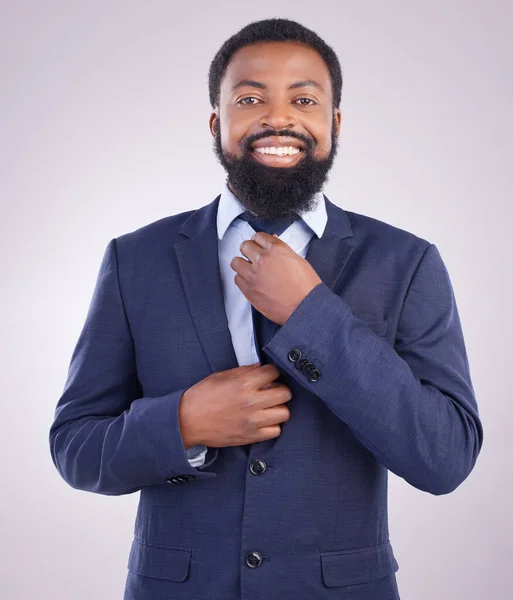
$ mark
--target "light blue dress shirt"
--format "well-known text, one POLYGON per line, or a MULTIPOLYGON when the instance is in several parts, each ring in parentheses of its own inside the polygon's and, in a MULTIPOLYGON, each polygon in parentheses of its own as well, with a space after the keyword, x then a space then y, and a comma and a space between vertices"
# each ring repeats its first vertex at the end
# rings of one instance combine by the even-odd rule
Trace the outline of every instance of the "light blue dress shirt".
MULTIPOLYGON (((255 232, 248 222, 236 217, 246 210, 225 183, 220 197, 216 222, 218 237, 218 253, 226 315, 233 345, 239 366, 249 365, 259 361, 254 339, 251 305, 233 280, 236 274, 229 264, 235 256, 246 259, 239 250, 242 241, 251 239, 255 232)), ((312 210, 301 213, 301 218, 288 227, 279 237, 299 255, 305 259, 313 235, 322 236, 327 222, 327 215, 323 193, 319 192, 316 196, 315 206, 312 210)), ((186 450, 190 465, 197 468, 204 463, 207 450, 205 445, 196 445, 186 450)))

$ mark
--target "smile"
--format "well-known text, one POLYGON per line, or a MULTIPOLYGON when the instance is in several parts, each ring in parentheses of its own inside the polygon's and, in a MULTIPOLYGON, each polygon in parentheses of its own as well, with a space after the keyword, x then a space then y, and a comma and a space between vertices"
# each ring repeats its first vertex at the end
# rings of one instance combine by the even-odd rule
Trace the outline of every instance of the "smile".
POLYGON ((270 136, 270 135, 256 141, 251 148, 251 153, 254 158, 265 165, 275 167, 285 167, 295 165, 305 153, 305 145, 302 141, 290 136, 270 136))
POLYGON ((300 153, 301 151, 300 149, 292 146, 285 147, 279 146, 281 147, 260 147, 254 148, 254 151, 263 154, 271 154, 281 156, 288 155, 292 155, 300 153))
POLYGON ((270 146, 268 147, 260 147, 252 149, 251 154, 260 162, 269 166, 289 166, 297 162, 300 156, 304 154, 303 150, 299 148, 290 146, 286 146, 274 147, 270 146))

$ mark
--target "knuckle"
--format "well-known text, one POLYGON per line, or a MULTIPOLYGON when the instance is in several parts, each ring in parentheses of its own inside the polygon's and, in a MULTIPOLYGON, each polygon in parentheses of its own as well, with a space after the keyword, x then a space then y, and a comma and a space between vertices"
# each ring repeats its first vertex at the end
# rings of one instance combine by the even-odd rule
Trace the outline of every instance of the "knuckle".
POLYGON ((238 391, 242 394, 244 394, 250 390, 251 386, 250 378, 248 377, 242 377, 237 380, 238 387, 238 391))
POLYGON ((241 425, 241 429, 240 436, 243 437, 254 430, 255 426, 254 420, 251 416, 247 416, 242 420, 241 425))
POLYGON ((249 394, 244 394, 242 398, 242 406, 243 410, 245 410, 253 408, 254 404, 254 402, 253 397, 249 394))
POLYGON ((281 396, 283 397, 284 401, 288 401, 292 398, 292 394, 291 389, 286 386, 284 386, 280 388, 281 396))

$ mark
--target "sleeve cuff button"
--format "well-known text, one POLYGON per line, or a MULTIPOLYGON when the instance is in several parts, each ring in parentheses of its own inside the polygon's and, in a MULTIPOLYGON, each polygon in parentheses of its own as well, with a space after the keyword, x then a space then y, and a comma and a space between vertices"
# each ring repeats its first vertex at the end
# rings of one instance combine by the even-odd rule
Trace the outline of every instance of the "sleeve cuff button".
POLYGON ((288 355, 288 359, 293 362, 295 362, 302 357, 302 353, 299 349, 295 348, 296 349, 291 350, 288 355))
POLYGON ((315 382, 320 378, 321 374, 319 370, 317 369, 312 369, 308 375, 308 377, 309 381, 314 382, 315 382))

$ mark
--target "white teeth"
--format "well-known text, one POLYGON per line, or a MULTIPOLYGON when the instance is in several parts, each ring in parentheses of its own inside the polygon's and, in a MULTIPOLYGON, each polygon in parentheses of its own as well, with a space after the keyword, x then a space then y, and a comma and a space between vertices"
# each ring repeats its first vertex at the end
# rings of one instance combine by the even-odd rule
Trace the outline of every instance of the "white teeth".
POLYGON ((254 148, 254 151, 263 154, 271 154, 280 156, 289 155, 293 155, 298 154, 301 150, 295 147, 290 146, 288 147, 268 147, 254 148))

